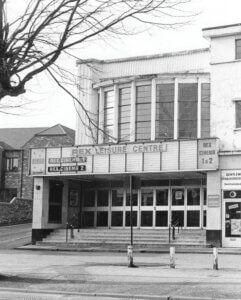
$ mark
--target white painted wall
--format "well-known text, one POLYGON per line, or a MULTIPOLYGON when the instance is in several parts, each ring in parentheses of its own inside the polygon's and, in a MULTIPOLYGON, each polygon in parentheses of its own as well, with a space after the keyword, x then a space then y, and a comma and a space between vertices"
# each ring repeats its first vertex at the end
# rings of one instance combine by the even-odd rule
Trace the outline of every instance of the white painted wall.
POLYGON ((207 172, 207 198, 208 200, 208 195, 219 195, 220 199, 220 206, 218 207, 208 207, 207 212, 207 225, 206 229, 209 230, 221 230, 221 217, 222 219, 221 211, 222 207, 221 206, 221 172, 219 171, 216 171, 212 172, 207 172))
MULTIPOLYGON (((241 60, 237 61, 232 61, 231 63, 215 64, 211 65, 211 137, 220 137, 220 150, 241 150, 241 131, 235 129, 235 103, 234 99, 241 98, 241 60)), ((226 37, 223 40, 223 51, 225 54, 226 48, 226 44, 225 46, 226 37)), ((235 48, 233 43, 232 50, 235 48)))
POLYGON ((42 178, 35 177, 34 180, 34 188, 33 211, 33 219, 32 228, 35 229, 46 229, 65 228, 67 220, 68 200, 68 180, 62 180, 63 184, 64 184, 63 188, 62 207, 62 223, 60 224, 48 223, 49 207, 49 179, 47 178, 42 177, 42 178), (37 185, 41 186, 39 190, 36 189, 36 185, 37 185))
POLYGON ((95 126, 91 125, 85 112, 86 111, 91 119, 93 120, 94 124, 97 124, 98 116, 97 117, 98 107, 98 95, 97 90, 92 89, 92 84, 96 81, 102 68, 101 65, 96 62, 85 64, 79 64, 79 87, 78 85, 79 92, 79 100, 82 105, 85 109, 85 111, 77 102, 75 106, 77 110, 76 117, 76 132, 75 141, 76 145, 81 145, 94 144, 96 140, 97 136, 97 131, 95 126))

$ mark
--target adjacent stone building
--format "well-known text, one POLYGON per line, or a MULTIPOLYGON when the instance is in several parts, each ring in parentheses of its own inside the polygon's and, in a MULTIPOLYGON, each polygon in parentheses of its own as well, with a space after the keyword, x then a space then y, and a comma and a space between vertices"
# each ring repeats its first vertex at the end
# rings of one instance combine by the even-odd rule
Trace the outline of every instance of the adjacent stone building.
POLYGON ((33 199, 33 178, 29 176, 29 169, 30 153, 29 149, 39 147, 37 148, 68 146, 74 145, 75 135, 75 131, 60 124, 54 126, 49 128, 0 128, 0 166, 1 172, 0 183, 0 202, 9 202, 14 197, 26 199, 33 199))

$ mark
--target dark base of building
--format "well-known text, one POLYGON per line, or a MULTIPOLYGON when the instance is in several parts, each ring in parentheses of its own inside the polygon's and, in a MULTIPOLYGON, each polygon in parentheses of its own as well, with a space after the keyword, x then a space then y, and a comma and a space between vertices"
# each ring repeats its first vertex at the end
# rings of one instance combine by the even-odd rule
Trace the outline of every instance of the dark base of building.
POLYGON ((53 229, 32 229, 32 244, 36 244, 36 242, 40 241, 53 231, 53 229))
POLYGON ((221 247, 222 243, 221 244, 222 238, 222 231, 220 230, 206 230, 206 239, 207 243, 212 245, 214 247, 221 247))

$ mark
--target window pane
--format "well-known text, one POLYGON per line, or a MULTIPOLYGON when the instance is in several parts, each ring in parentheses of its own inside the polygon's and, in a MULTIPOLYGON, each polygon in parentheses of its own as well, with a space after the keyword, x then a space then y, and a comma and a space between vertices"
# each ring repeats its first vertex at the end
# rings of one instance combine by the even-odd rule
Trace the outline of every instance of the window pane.
POLYGON ((174 84, 159 84, 156 88, 157 97, 156 100, 157 104, 156 105, 156 138, 173 138, 174 122, 174 84))
POLYGON ((114 91, 108 91, 104 93, 104 133, 105 131, 106 135, 104 135, 104 142, 106 143, 112 141, 113 133, 114 114, 114 91))
POLYGON ((123 225, 123 211, 113 211, 111 215, 111 226, 118 227, 122 227, 123 225))
POLYGON ((132 88, 128 87, 127 88, 123 88, 119 89, 119 112, 118 131, 118 137, 120 141, 128 141, 130 138, 130 116, 131 96, 131 89, 132 88))
POLYGON ((94 207, 95 205, 95 191, 93 190, 86 190, 84 193, 84 207, 94 207))
POLYGON ((108 190, 99 190, 97 193, 97 206, 99 207, 108 206, 108 190))
MULTIPOLYGON (((138 212, 134 211, 132 213, 132 224, 135 228, 137 225, 137 213, 138 212)), ((126 223, 125 226, 128 226, 129 228, 130 224, 130 211, 126 211, 126 221, 125 219, 126 223)))
POLYGON ((107 227, 108 225, 108 212, 106 211, 98 211, 97 214, 97 227, 107 227))
POLYGON ((18 170, 19 163, 19 159, 17 158, 6 158, 6 171, 8 171, 17 172, 18 170))
POLYGON ((168 190, 166 189, 164 190, 156 190, 156 205, 159 206, 167 206, 168 204, 168 190))
POLYGON ((200 211, 187 211, 187 226, 190 227, 199 227, 200 221, 200 211))
POLYGON ((207 190, 205 187, 203 190, 203 205, 207 205, 207 190))
POLYGON ((236 128, 241 128, 241 101, 235 101, 236 111, 236 128))
POLYGON ((112 206, 123 206, 123 190, 112 190, 112 206))
POLYGON ((141 214, 141 226, 144 227, 152 227, 153 225, 153 212, 151 211, 142 211, 141 214))
POLYGON ((203 83, 201 86, 201 137, 203 138, 210 137, 210 84, 208 83, 203 83))
POLYGON ((145 86, 138 86, 136 89, 136 139, 137 141, 142 140, 150 140, 151 134, 151 88, 150 84, 145 86))
POLYGON ((188 189, 187 192, 187 205, 200 205, 200 189, 198 188, 191 188, 193 189, 188 189))
POLYGON ((141 205, 144 206, 152 206, 153 204, 153 191, 152 189, 148 190, 150 189, 144 189, 146 190, 141 190, 141 205))
POLYGON ((197 136, 197 86, 196 82, 191 84, 179 84, 179 100, 178 98, 179 104, 179 138, 196 138, 197 136))
POLYGON ((184 189, 173 189, 172 192, 172 205, 176 205, 174 206, 180 205, 184 205, 184 189))
POLYGON ((167 227, 168 225, 168 212, 166 211, 156 211, 156 226, 159 227, 167 227))
POLYGON ((239 59, 241 59, 241 39, 237 39, 235 42, 235 46, 236 50, 235 53, 236 51, 236 57, 234 58, 239 59))
POLYGON ((180 227, 181 225, 183 228, 184 224, 184 211, 172 211, 172 224, 174 224, 178 222, 180 227))
MULTIPOLYGON (((132 198, 133 206, 137 206, 138 204, 138 195, 137 190, 132 190, 132 198)), ((130 206, 130 195, 129 191, 127 191, 126 198, 126 206, 130 206)))
POLYGON ((206 227, 207 213, 207 212, 205 209, 203 212, 203 227, 206 227))
POLYGON ((94 227, 94 212, 90 211, 92 212, 84 212, 83 215, 83 226, 86 227, 94 227))

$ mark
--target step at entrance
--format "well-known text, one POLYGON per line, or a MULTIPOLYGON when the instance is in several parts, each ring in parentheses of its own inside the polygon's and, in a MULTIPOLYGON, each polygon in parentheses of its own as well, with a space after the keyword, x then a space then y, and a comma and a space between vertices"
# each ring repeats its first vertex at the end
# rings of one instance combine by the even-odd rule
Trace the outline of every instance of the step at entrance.
MULTIPOLYGON (((130 243, 130 230, 126 229, 86 229, 74 230, 74 237, 70 238, 70 230, 68 233, 68 239, 66 243, 66 229, 58 229, 53 232, 41 242, 38 242, 38 245, 49 245, 75 249, 79 249, 88 247, 95 248, 101 248, 105 249, 125 251, 130 243)), ((170 245, 169 242, 169 231, 167 230, 133 229, 133 243, 135 249, 144 249, 146 248, 155 250, 156 249, 169 247, 171 245, 178 247, 211 247, 206 242, 206 230, 182 230, 176 234, 175 240, 172 240, 170 245)))

